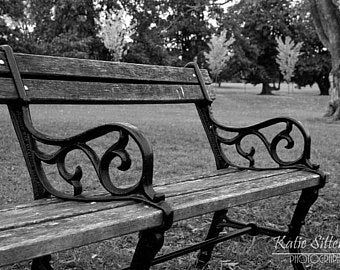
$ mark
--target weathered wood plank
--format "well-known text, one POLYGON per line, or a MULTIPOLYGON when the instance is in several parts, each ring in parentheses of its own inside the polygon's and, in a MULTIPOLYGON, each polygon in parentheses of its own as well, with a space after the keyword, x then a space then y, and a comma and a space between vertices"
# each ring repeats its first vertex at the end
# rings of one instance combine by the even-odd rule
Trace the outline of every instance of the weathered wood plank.
MULTIPOLYGON (((164 102, 171 103, 180 103, 191 102, 204 99, 202 92, 199 85, 186 85, 144 84, 109 83, 70 81, 46 80, 24 79, 24 84, 27 90, 26 93, 32 104, 59 103, 106 103, 110 104, 125 103, 160 103, 164 102)), ((8 102, 17 98, 15 86, 10 78, 0 78, 0 102, 8 102)))
MULTIPOLYGON (((32 206, 10 208, 6 211, 4 210, 0 211, 0 231, 9 228, 23 227, 28 225, 66 218, 78 215, 122 207, 132 203, 130 202, 110 202, 105 204, 99 203, 82 203, 76 204, 73 202, 62 201, 58 203, 46 204, 38 204, 32 203, 32 206)), ((258 172, 250 171, 221 170, 212 172, 209 174, 189 176, 177 179, 166 185, 162 184, 155 186, 156 191, 166 193, 167 199, 171 197, 183 195, 193 192, 208 190, 214 188, 226 186, 226 182, 229 185, 233 185, 247 181, 260 181, 265 178, 286 174, 291 171, 287 170, 258 172)))
MULTIPOLYGON (((203 178, 207 178, 220 175, 224 175, 232 173, 240 172, 239 170, 231 168, 227 168, 229 169, 216 170, 208 172, 202 173, 189 174, 181 176, 161 179, 154 179, 154 186, 159 187, 157 186, 168 185, 172 183, 177 183, 181 182, 190 181, 203 178)), ((74 202, 67 201, 54 198, 50 198, 48 199, 43 199, 37 200, 24 204, 16 205, 18 204, 10 205, 0 205, 0 213, 2 212, 22 209, 27 208, 42 207, 48 204, 64 204, 62 205, 72 204, 72 206, 74 202)), ((288 172, 290 170, 281 170, 277 171, 271 171, 270 173, 280 174, 288 172)), ((90 193, 91 196, 96 194, 90 193)), ((101 193, 96 195, 103 195, 101 193)), ((267 175, 270 172, 266 172, 267 175)))
POLYGON ((54 221, 33 226, 4 232, 0 232, 0 266, 13 263, 19 259, 28 259, 36 256, 38 254, 47 254, 52 251, 61 250, 65 250, 65 247, 70 248, 106 239, 116 232, 128 233, 133 228, 148 226, 155 224, 160 224, 161 220, 161 212, 156 213, 153 209, 141 204, 135 204, 124 208, 124 215, 118 211, 113 211, 109 213, 101 212, 96 215, 85 215, 73 217, 72 219, 66 219, 54 221), (92 219, 92 225, 88 223, 83 226, 82 224, 85 220, 90 221, 88 218, 92 219), (52 230, 47 234, 39 234, 46 230, 52 230), (31 235, 29 240, 25 235, 31 235), (21 244, 16 241, 22 241, 21 244))
MULTIPOLYGON (((195 74, 193 68, 187 68, 163 66, 159 66, 114 62, 83 59, 34 55, 15 53, 15 57, 20 71, 23 77, 43 75, 53 77, 74 77, 111 79, 128 80, 137 80, 161 82, 193 83, 197 83, 197 79, 195 74)), ((9 69, 5 58, 4 53, 0 52, 0 60, 3 60, 6 64, 0 65, 0 74, 9 74, 9 69)), ((211 81, 206 70, 201 70, 206 83, 209 85, 211 81)))
POLYGON ((319 175, 300 171, 291 174, 269 177, 259 181, 248 181, 231 185, 214 188, 207 190, 199 191, 185 195, 180 195, 180 199, 176 196, 169 199, 169 201, 175 210, 174 217, 175 220, 181 220, 200 215, 235 206, 257 201, 310 187, 320 185, 320 179, 319 175))
MULTIPOLYGON (((87 244, 157 226, 161 224, 161 211, 141 204, 134 203, 117 208, 94 212, 31 225, 13 229, 0 231, 0 265, 10 264, 18 260, 22 260, 87 244)), ((231 183, 225 180, 223 185, 216 185, 207 182, 215 182, 224 176, 218 176, 206 178, 206 183, 194 191, 184 194, 173 185, 172 195, 166 199, 173 207, 175 221, 246 203, 287 193, 319 184, 319 175, 298 171, 265 177, 261 179, 257 178, 244 181, 239 179, 231 183)), ((181 183, 182 187, 186 185, 187 181, 181 183)))

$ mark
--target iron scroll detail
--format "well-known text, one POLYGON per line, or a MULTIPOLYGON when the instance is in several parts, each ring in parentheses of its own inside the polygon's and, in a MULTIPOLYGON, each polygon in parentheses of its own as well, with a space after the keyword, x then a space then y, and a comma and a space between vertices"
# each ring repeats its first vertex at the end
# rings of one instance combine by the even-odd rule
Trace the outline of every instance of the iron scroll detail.
MULTIPOLYGON (((8 104, 8 107, 15 131, 18 137, 32 181, 32 185, 36 180, 36 186, 42 186, 46 192, 60 199, 87 202, 116 201, 122 201, 131 200, 145 203, 163 211, 163 222, 161 228, 166 230, 171 227, 173 220, 173 211, 170 206, 165 200, 165 195, 161 193, 156 193, 153 187, 153 150, 151 144, 138 128, 128 123, 119 123, 107 124, 96 127, 83 132, 77 135, 66 138, 56 138, 46 135, 35 129, 31 119, 29 104, 29 99, 26 95, 23 83, 14 56, 12 49, 6 45, 0 46, 0 48, 4 51, 18 96, 16 100, 8 104), (69 172, 66 165, 66 157, 70 151, 78 150, 84 153, 90 161, 100 183, 108 193, 99 195, 83 195, 83 188, 81 182, 83 175, 82 168, 78 165, 73 172, 69 172), (109 173, 109 167, 113 160, 118 158, 121 162, 116 168, 121 171, 126 171, 130 169, 132 162, 127 146, 132 139, 137 146, 142 159, 141 175, 139 181, 128 187, 119 187, 114 184, 109 173), (42 165, 43 163, 51 165, 56 165, 58 172, 62 179, 73 187, 73 195, 56 189, 48 179, 42 165), (99 157, 95 151, 89 146, 88 142, 113 132, 118 133, 118 139, 99 157), (46 153, 40 149, 37 144, 38 142, 45 145, 56 146, 58 149, 50 153, 46 153)), ((44 195, 35 194, 35 198, 47 197, 44 195)))
POLYGON ((161 196, 154 191, 152 187, 153 169, 153 153, 151 145, 139 130, 135 126, 125 123, 118 123, 103 125, 86 131, 78 135, 64 139, 54 139, 45 135, 34 129, 27 107, 23 107, 23 118, 25 126, 31 135, 36 141, 47 145, 58 146, 58 150, 52 153, 44 153, 35 146, 32 150, 38 162, 43 162, 47 164, 56 164, 60 176, 68 183, 74 187, 74 196, 65 195, 52 187, 44 174, 39 172, 39 177, 46 190, 55 196, 63 199, 88 200, 97 200, 95 196, 87 198, 82 196, 82 190, 81 181, 83 174, 81 166, 77 166, 73 173, 68 172, 66 168, 65 162, 67 154, 74 150, 79 150, 86 154, 91 163, 102 186, 113 196, 129 196, 134 194, 138 194, 153 202, 157 202, 162 200, 164 195, 161 196), (122 188, 118 187, 113 183, 109 174, 109 166, 114 158, 120 158, 121 164, 116 168, 121 171, 126 171, 130 169, 131 163, 130 153, 125 149, 131 137, 138 146, 142 156, 142 173, 139 181, 130 187, 122 188), (119 132, 119 139, 111 145, 100 158, 96 152, 86 143, 111 132, 119 132))
POLYGON ((215 121, 214 121, 216 129, 228 132, 235 133, 237 134, 231 138, 225 138, 219 135, 217 137, 218 142, 223 145, 234 145, 237 151, 237 153, 249 162, 249 167, 243 167, 235 165, 230 161, 228 159, 228 164, 244 169, 248 168, 253 169, 274 169, 272 168, 264 168, 256 167, 254 157, 256 150, 253 146, 249 151, 245 151, 242 147, 241 142, 248 136, 253 135, 260 139, 267 150, 269 155, 276 164, 278 164, 279 168, 286 168, 294 166, 301 167, 305 167, 311 170, 318 170, 319 166, 311 163, 310 160, 310 148, 311 142, 310 137, 299 122, 293 119, 284 117, 277 117, 258 124, 242 128, 228 127, 222 125, 215 121), (294 140, 291 134, 293 127, 297 128, 302 136, 304 146, 301 155, 294 160, 286 161, 280 158, 277 151, 278 144, 282 141, 286 142, 285 149, 292 149, 295 144, 294 140), (262 129, 270 127, 282 123, 286 126, 270 140, 260 131, 262 129))
POLYGON ((116 123, 103 125, 93 128, 75 136, 63 139, 52 138, 41 133, 35 129, 32 123, 28 106, 22 106, 8 105, 14 123, 20 123, 15 129, 17 133, 20 131, 23 137, 31 137, 35 143, 26 146, 23 152, 26 152, 30 161, 40 182, 48 193, 58 198, 66 200, 89 202, 118 201, 124 201, 131 200, 145 203, 163 211, 163 223, 161 227, 166 230, 171 227, 173 220, 173 211, 170 206, 165 200, 165 195, 161 193, 156 193, 153 187, 153 153, 152 146, 140 130, 136 127, 127 123, 116 123), (82 169, 78 164, 73 173, 69 172, 66 167, 66 158, 67 154, 75 150, 79 150, 83 152, 91 162, 100 183, 108 193, 101 195, 86 196, 82 194, 83 190, 81 182, 83 174, 82 169), (119 187, 114 184, 109 173, 109 165, 115 158, 119 158, 121 162, 117 169, 123 171, 129 170, 132 162, 129 153, 126 148, 130 139, 136 143, 140 151, 142 158, 142 170, 140 178, 134 185, 124 188, 119 187), (56 164, 60 177, 73 187, 74 195, 55 189, 48 179, 43 168, 42 163, 51 165, 56 164), (118 132, 118 139, 99 157, 96 153, 87 143, 90 141, 112 132, 118 132), (59 147, 60 148, 52 153, 45 153, 38 148, 36 142, 59 147))
POLYGON ((327 176, 320 168, 320 166, 312 163, 310 159, 311 151, 311 140, 310 136, 304 128, 301 123, 291 118, 285 117, 277 117, 251 126, 238 128, 236 127, 228 127, 219 123, 211 116, 212 124, 211 129, 213 129, 216 136, 216 140, 223 157, 223 159, 228 166, 243 170, 255 170, 259 171, 266 170, 293 169, 298 169, 318 174, 320 177, 320 188, 325 185, 327 176), (277 166, 264 166, 266 167, 256 166, 255 156, 256 152, 256 148, 252 145, 248 151, 242 147, 242 141, 251 136, 255 136, 261 141, 270 157, 273 162, 277 164, 277 166), (295 128, 302 138, 301 144, 304 146, 301 149, 301 153, 295 158, 290 158, 288 161, 281 158, 278 152, 278 145, 281 143, 285 144, 284 148, 288 150, 293 149, 296 143, 292 134, 295 128), (234 146, 239 156, 248 161, 248 166, 239 165, 231 161, 226 155, 222 149, 222 145, 230 146, 234 146), (263 129, 272 127, 280 124, 285 126, 273 135, 273 136, 270 140, 262 131, 263 129), (222 132, 220 131, 234 134, 234 136, 227 138, 219 134, 222 132))
POLYGON ((288 117, 278 117, 253 125, 245 127, 228 127, 218 122, 214 117, 211 108, 212 101, 207 90, 203 77, 197 63, 191 62, 185 66, 193 68, 199 84, 201 88, 204 100, 196 104, 196 107, 209 141, 215 157, 217 169, 221 169, 229 167, 233 167, 242 170, 268 170, 291 169, 299 169, 315 173, 320 175, 321 188, 325 183, 327 178, 325 173, 319 169, 319 165, 314 164, 310 161, 311 149, 311 139, 309 134, 300 122, 288 117), (253 145, 248 151, 243 148, 242 141, 251 136, 258 137, 265 147, 271 159, 278 166, 266 167, 256 166, 256 162, 255 158, 256 150, 253 145), (303 145, 301 153, 298 157, 290 160, 283 160, 278 153, 278 147, 281 142, 286 142, 285 149, 293 149, 296 144, 292 134, 295 129, 302 138, 301 144, 303 145), (248 166, 241 165, 236 163, 229 158, 227 156, 223 146, 227 146, 234 147, 238 155, 248 162, 248 166), (269 139, 262 130, 280 124, 285 126, 278 131, 271 140, 269 139), (224 137, 224 132, 230 134, 229 138, 224 137))

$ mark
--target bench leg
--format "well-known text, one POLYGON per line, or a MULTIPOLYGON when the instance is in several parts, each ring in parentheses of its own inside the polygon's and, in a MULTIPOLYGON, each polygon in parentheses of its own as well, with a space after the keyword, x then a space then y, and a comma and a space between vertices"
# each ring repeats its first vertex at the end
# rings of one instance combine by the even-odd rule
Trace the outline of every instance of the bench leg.
MULTIPOLYGON (((294 241, 300 234, 301 228, 305 221, 305 218, 310 208, 316 200, 318 196, 318 188, 309 188, 304 190, 303 190, 300 197, 292 218, 289 228, 287 240, 294 241)), ((294 270, 304 270, 305 268, 299 260, 294 260, 299 256, 295 256, 291 259, 294 270)), ((293 254, 300 253, 300 248, 292 248, 288 251, 293 254)))
POLYGON ((32 261, 31 267, 31 270, 53 270, 53 269, 50 264, 51 256, 52 255, 46 255, 41 257, 35 258, 32 261))
MULTIPOLYGON (((207 240, 208 240, 212 238, 218 237, 219 235, 223 230, 223 226, 218 225, 222 223, 227 220, 226 219, 227 210, 221 210, 216 212, 215 211, 206 239, 207 240)), ((210 245, 200 249, 198 255, 197 260, 195 265, 196 269, 203 269, 209 261, 210 259, 215 245, 210 245)))
POLYGON ((154 258, 163 245, 164 241, 164 231, 160 229, 151 229, 140 232, 139 239, 130 267, 130 269, 139 270, 148 270, 150 267, 154 258))

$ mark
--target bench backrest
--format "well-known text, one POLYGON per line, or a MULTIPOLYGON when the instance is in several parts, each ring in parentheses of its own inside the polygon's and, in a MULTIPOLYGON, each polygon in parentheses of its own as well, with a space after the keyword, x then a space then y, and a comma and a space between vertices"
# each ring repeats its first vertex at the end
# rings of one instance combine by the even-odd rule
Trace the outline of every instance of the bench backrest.
MULTIPOLYGON (((85 103, 90 104, 100 103, 105 104, 150 103, 175 103, 198 102, 207 98, 201 88, 198 76, 195 71, 194 67, 186 68, 147 65, 78 59, 22 54, 14 54, 14 56, 24 85, 24 89, 30 104, 48 104, 52 103, 69 104, 85 103)), ((12 78, 12 74, 5 54, 1 51, 0 56, 0 103, 9 103, 18 99, 17 91, 12 78)), ((202 70, 202 76, 205 84, 210 84, 210 80, 206 70, 202 70)))
POLYGON ((111 194, 127 196, 142 192, 149 200, 155 201, 159 200, 151 187, 152 181, 153 161, 152 148, 146 138, 135 128, 130 125, 116 123, 95 128, 73 137, 62 139, 57 139, 41 133, 35 129, 30 117, 29 104, 112 104, 195 103, 199 115, 215 156, 216 163, 218 168, 226 167, 216 135, 210 110, 211 100, 206 88, 211 82, 207 71, 199 69, 195 63, 190 63, 184 68, 121 63, 103 61, 44 56, 13 53, 9 46, 1 46, 0 59, 0 104, 7 104, 16 133, 31 177, 34 195, 36 199, 52 194, 62 198, 74 199, 55 190, 50 184, 46 177, 42 163, 57 164, 60 175, 73 186, 75 195, 80 195, 82 191, 81 181, 82 173, 80 169, 73 174, 67 172, 65 165, 65 158, 68 152, 78 149, 82 150, 90 159, 102 184, 111 194), (111 182, 108 171, 109 164, 116 155, 120 156, 124 165, 120 166, 124 170, 129 167, 129 158, 122 149, 126 147, 129 135, 136 141, 142 153, 143 163, 143 172, 140 181, 134 186, 124 189, 118 189, 111 182), (120 136, 118 142, 112 145, 101 158, 85 143, 113 131, 120 131, 120 136), (37 146, 37 142, 61 147, 53 156, 40 152, 37 146))

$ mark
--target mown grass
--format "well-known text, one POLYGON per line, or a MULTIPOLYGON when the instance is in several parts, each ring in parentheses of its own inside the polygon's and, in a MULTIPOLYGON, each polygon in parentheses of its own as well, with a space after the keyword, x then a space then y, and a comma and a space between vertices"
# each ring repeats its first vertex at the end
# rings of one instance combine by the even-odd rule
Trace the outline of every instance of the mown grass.
MULTIPOLYGON (((203 172, 214 168, 213 156, 193 105, 140 105, 132 106, 43 106, 32 107, 32 116, 38 128, 47 133, 63 137, 74 134, 100 124, 118 121, 131 123, 142 129, 153 145, 155 154, 155 183, 159 179, 196 172, 203 172)), ((340 123, 321 118, 329 97, 318 96, 315 90, 296 90, 292 93, 281 91, 272 96, 258 96, 258 89, 249 86, 245 89, 242 85, 229 85, 216 89, 216 99, 213 106, 215 118, 227 125, 244 126, 282 115, 292 117, 302 121, 312 135, 312 159, 314 163, 321 164, 322 169, 331 173, 330 181, 322 191, 318 200, 311 210, 302 233, 306 240, 311 240, 318 235, 340 237, 339 217, 340 140, 340 123)), ((232 269, 292 269, 288 259, 273 255, 275 243, 272 239, 262 236, 253 237, 243 236, 239 242, 231 241, 217 246, 212 260, 206 269, 228 269, 220 267, 222 261, 232 269)), ((0 151, 1 182, 0 189, 0 204, 24 202, 31 200, 31 190, 27 171, 5 107, 0 107, 0 124, 1 128, 0 151)), ((53 262, 55 269, 118 269, 130 262, 138 236, 134 234, 53 255, 53 262)), ((282 228, 288 224, 299 194, 292 194, 230 209, 230 215, 240 220, 256 222, 282 228)), ((211 216, 206 216, 176 223, 171 230, 167 232, 166 239, 162 252, 166 252, 198 241, 204 238, 211 216)), ((191 269, 195 259, 195 253, 191 254, 155 267, 152 269, 191 269)), ((73 155, 69 159, 71 172, 74 163, 82 162, 90 190, 99 186, 92 181, 93 177, 89 164, 73 155)), ((109 146, 111 138, 107 137, 97 140, 92 144, 97 151, 102 152, 109 146)), ((310 265, 310 269, 340 269, 340 263, 310 265)), ((340 249, 309 249, 304 252, 336 252, 340 253, 340 249)), ((4 269, 29 269, 28 262, 7 267, 4 269)))

